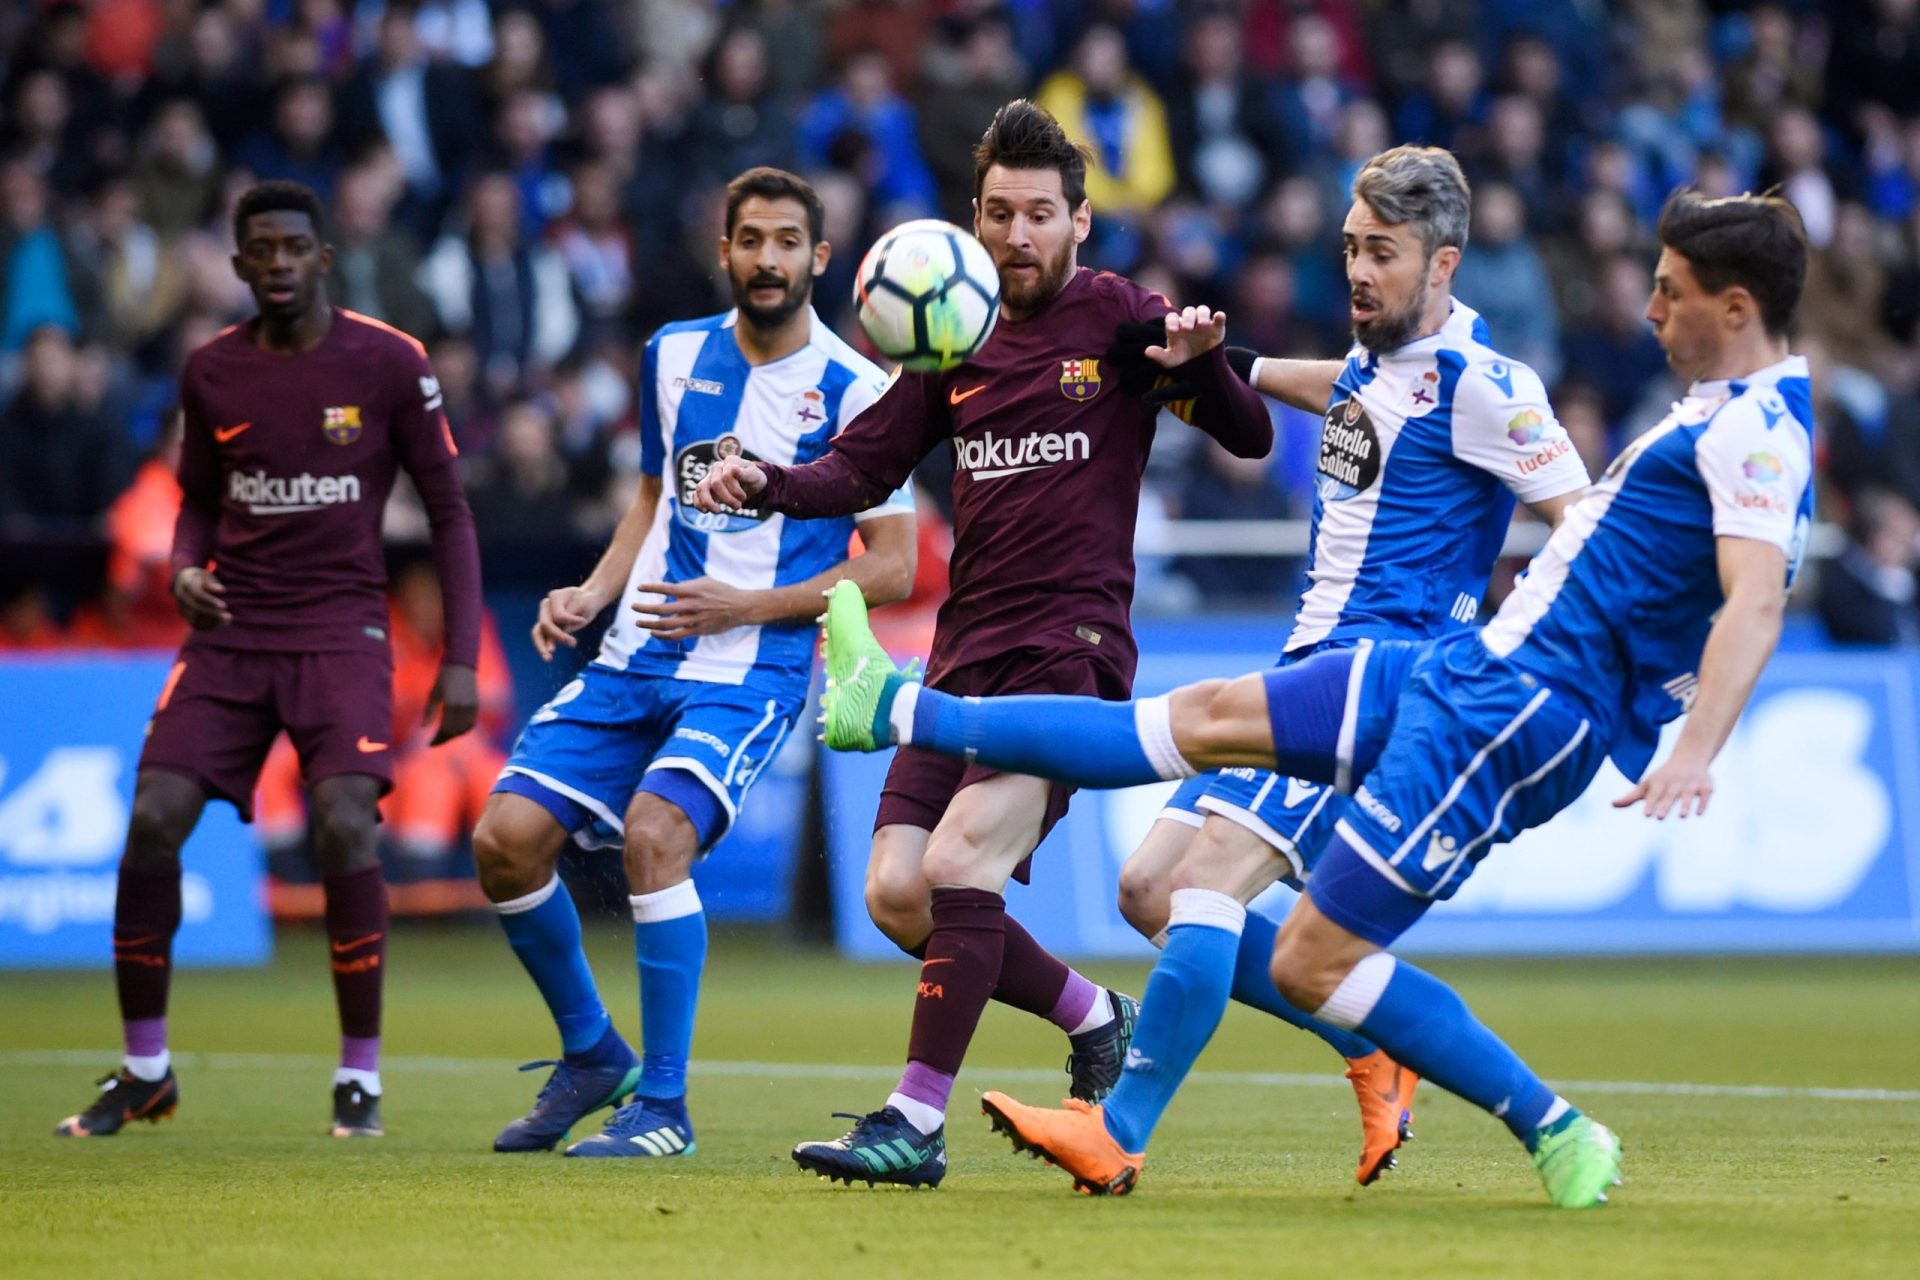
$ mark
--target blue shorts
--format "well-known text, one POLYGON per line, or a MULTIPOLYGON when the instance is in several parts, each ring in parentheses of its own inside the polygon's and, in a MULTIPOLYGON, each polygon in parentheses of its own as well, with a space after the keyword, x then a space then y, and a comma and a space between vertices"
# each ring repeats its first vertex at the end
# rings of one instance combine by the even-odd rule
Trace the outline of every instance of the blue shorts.
POLYGON ((804 707, 806 687, 796 681, 791 691, 673 679, 589 666, 528 720, 494 790, 523 795, 546 807, 584 848, 610 848, 622 845, 626 809, 637 791, 653 792, 676 804, 693 821, 704 852, 730 827, 748 790, 780 748, 804 707))
MULTIPOLYGON (((1297 888, 1310 872, 1348 801, 1331 786, 1254 768, 1231 768, 1203 773, 1183 782, 1163 808, 1160 817, 1198 828, 1209 814, 1217 815, 1253 833, 1288 860, 1293 870, 1281 879, 1297 888)), ((1352 651, 1359 642, 1339 641, 1284 656, 1274 670, 1287 669, 1318 654, 1352 651)))
MULTIPOLYGON (((1358 694, 1342 715, 1332 767, 1360 781, 1308 888, 1317 906, 1335 922, 1381 946, 1388 946, 1435 901, 1451 897, 1493 846, 1551 818, 1583 794, 1606 758, 1609 742, 1569 699, 1485 648, 1476 632, 1425 643, 1383 642, 1355 658, 1358 694)), ((1270 709, 1282 731, 1270 684, 1270 709)))

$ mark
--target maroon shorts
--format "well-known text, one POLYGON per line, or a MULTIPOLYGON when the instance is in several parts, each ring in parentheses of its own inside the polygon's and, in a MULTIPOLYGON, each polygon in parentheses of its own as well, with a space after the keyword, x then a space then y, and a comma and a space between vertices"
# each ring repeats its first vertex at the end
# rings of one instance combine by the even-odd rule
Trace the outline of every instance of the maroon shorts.
MULTIPOLYGON (((956 669, 936 682, 940 691, 961 696, 1048 694, 1091 696, 1122 701, 1131 696, 1130 680, 1107 663, 1087 656, 1018 651, 956 669)), ((909 746, 898 749, 887 774, 875 820, 875 829, 898 823, 931 831, 937 826, 953 796, 963 788, 1000 774, 1000 770, 909 746)), ((1052 784, 1038 839, 1043 841, 1067 811, 1075 788, 1059 783, 1052 784)), ((1023 884, 1029 881, 1031 856, 1014 869, 1014 878, 1023 884)))
POLYGON ((276 735, 284 728, 295 747, 306 784, 349 773, 378 777, 386 791, 392 780, 392 659, 388 650, 313 653, 267 652, 194 646, 184 649, 169 674, 148 729, 139 767, 178 773, 195 781, 210 795, 230 801, 245 821, 252 821, 252 801, 260 769, 276 735))

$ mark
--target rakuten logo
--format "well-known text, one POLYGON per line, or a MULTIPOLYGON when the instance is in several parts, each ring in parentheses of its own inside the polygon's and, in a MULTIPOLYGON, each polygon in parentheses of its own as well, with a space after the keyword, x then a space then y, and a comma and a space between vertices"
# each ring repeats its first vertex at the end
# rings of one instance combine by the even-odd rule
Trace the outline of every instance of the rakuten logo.
POLYGON ((1090 459, 1091 443, 1088 433, 1076 431, 1067 433, 1049 433, 1010 440, 997 438, 989 431, 977 439, 955 439, 956 468, 970 473, 974 480, 986 480, 1033 470, 1058 463, 1090 459))
POLYGON ((228 497, 231 501, 246 506, 252 515, 263 516, 289 514, 318 510, 328 506, 357 502, 361 499, 360 479, 355 475, 317 477, 307 472, 293 477, 270 477, 263 471, 247 474, 235 471, 229 473, 228 497))

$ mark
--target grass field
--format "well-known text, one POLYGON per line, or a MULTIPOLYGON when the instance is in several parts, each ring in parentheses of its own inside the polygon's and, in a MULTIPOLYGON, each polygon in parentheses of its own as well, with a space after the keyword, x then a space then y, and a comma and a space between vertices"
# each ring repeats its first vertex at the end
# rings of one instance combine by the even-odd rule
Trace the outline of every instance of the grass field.
MULTIPOLYGON (((396 936, 388 998, 386 1140, 347 1143, 324 1138, 333 1019, 319 933, 288 934, 271 969, 183 974, 172 1017, 185 1101, 173 1120, 102 1141, 56 1141, 49 1134, 116 1057, 117 1028, 106 974, 9 974, 0 985, 0 1276, 409 1276, 1207 1276, 1915 1276, 1920 1263, 1920 960, 1442 962, 1435 965, 1550 1078, 1624 1136, 1628 1181, 1608 1208, 1582 1215, 1549 1211, 1527 1160, 1496 1123, 1451 1098, 1425 1093, 1403 1167, 1365 1191, 1350 1183, 1358 1129, 1337 1061, 1313 1040, 1236 1008, 1162 1127, 1138 1193, 1122 1201, 1078 1198, 1062 1174, 1011 1154, 970 1105, 973 1090, 999 1086, 1031 1101, 1059 1097, 1064 1046, 1054 1031, 997 1006, 986 1018, 950 1124, 952 1172, 938 1192, 848 1190, 797 1173, 785 1153, 794 1141, 843 1131, 829 1111, 867 1111, 885 1096, 904 1042, 910 969, 856 966, 754 935, 717 934, 699 1030, 692 1099, 701 1152, 691 1160, 594 1162, 490 1154, 491 1134, 526 1106, 540 1078, 512 1068, 552 1047, 535 995, 493 930, 451 925, 396 936)), ((635 981, 625 931, 605 929, 591 937, 608 1002, 631 1030, 635 981)), ((1100 967, 1095 976, 1138 992, 1142 971, 1100 967)))

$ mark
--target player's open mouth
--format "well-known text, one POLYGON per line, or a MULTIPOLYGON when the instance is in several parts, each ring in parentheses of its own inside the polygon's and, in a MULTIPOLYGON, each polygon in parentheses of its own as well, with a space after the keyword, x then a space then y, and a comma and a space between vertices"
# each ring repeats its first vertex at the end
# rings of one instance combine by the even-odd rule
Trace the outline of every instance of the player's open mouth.
POLYGON ((270 286, 265 292, 266 299, 273 303, 282 305, 291 303, 296 298, 296 290, 290 286, 270 286))
POLYGON ((1376 304, 1355 300, 1350 307, 1350 314, 1353 321, 1358 322, 1370 321, 1378 316, 1380 310, 1376 304))

